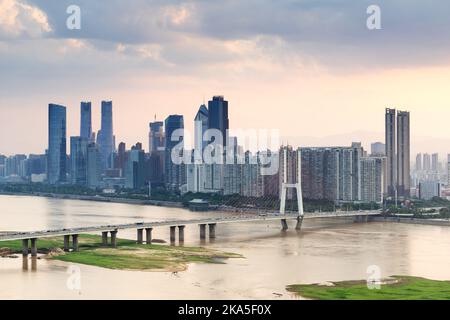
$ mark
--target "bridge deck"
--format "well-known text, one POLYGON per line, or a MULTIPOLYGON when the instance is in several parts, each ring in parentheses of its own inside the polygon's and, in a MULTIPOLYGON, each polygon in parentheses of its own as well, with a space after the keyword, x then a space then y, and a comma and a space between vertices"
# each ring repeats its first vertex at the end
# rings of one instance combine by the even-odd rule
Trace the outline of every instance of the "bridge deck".
MULTIPOLYGON (((63 229, 25 232, 17 232, 0 234, 0 241, 5 241, 38 238, 44 238, 78 234, 104 232, 118 230, 151 228, 165 226, 174 226, 198 224, 219 224, 258 221, 269 221, 285 219, 290 220, 298 219, 298 214, 276 214, 256 215, 248 215, 230 216, 211 218, 192 219, 186 220, 171 220, 148 222, 142 222, 125 224, 96 226, 63 229)), ((322 218, 336 218, 343 217, 366 216, 371 216, 380 215, 379 211, 354 211, 350 212, 336 212, 312 213, 303 215, 305 219, 322 218)))

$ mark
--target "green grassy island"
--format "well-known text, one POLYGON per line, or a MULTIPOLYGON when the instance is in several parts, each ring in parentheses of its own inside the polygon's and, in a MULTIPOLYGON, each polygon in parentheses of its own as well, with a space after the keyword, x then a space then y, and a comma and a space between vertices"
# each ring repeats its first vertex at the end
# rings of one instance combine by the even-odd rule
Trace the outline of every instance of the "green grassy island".
MULTIPOLYGON (((199 247, 172 246, 157 244, 148 245, 144 244, 136 244, 134 240, 117 239, 117 248, 102 246, 101 241, 101 236, 80 234, 79 239, 79 251, 75 252, 63 252, 60 248, 64 247, 62 238, 42 238, 37 241, 38 253, 46 254, 45 258, 69 262, 89 265, 111 269, 130 270, 157 271, 169 271, 173 272, 186 270, 188 263, 222 263, 225 258, 236 258, 243 257, 237 254, 221 252, 215 250, 199 247)), ((10 254, 22 253, 22 242, 20 241, 10 241, 0 242, 0 251, 10 254)))
POLYGON ((393 276, 388 279, 382 280, 380 289, 368 289, 366 281, 346 281, 322 284, 300 285, 288 285, 287 290, 305 298, 324 300, 450 300, 450 281, 440 281, 408 276, 393 276))

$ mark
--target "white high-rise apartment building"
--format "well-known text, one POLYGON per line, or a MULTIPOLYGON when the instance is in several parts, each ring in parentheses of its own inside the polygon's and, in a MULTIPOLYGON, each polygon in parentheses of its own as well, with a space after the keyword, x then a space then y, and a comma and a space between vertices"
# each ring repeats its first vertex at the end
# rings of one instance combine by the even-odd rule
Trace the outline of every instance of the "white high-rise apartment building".
POLYGON ((386 161, 386 157, 367 157, 360 160, 360 200, 363 202, 370 202, 383 203, 384 186, 385 188, 384 180, 386 161))

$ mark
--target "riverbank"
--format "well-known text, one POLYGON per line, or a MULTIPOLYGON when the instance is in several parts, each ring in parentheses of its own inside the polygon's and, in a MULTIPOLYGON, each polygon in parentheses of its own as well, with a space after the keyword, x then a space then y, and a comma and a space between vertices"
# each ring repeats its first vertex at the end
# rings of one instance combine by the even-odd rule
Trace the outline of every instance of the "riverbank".
MULTIPOLYGON (((59 238, 44 238, 38 240, 38 253, 42 254, 41 258, 51 259, 94 266, 111 269, 124 270, 157 271, 165 271, 176 272, 186 270, 188 263, 224 263, 225 259, 243 257, 237 254, 218 251, 201 247, 193 247, 158 245, 141 245, 132 240, 117 239, 117 249, 101 245, 101 236, 93 235, 79 235, 79 251, 66 253, 61 250, 63 246, 63 240, 59 238)), ((20 240, 18 241, 10 241, 0 242, 0 252, 4 252, 4 256, 10 256, 13 254, 20 254, 22 250, 22 244, 20 240)))
POLYGON ((389 217, 370 217, 370 221, 377 222, 395 222, 399 223, 416 224, 426 225, 443 226, 450 226, 450 220, 440 219, 423 219, 411 218, 389 217))
POLYGON ((366 281, 355 281, 329 282, 321 284, 299 285, 291 285, 287 287, 287 290, 300 296, 306 298, 322 300, 450 300, 450 281, 440 281, 408 276, 395 276, 381 281, 380 289, 369 289, 366 281))
POLYGON ((148 205, 169 207, 178 208, 184 208, 183 203, 179 202, 168 201, 152 200, 150 199, 146 200, 114 197, 100 196, 81 195, 69 194, 45 193, 41 192, 25 193, 13 192, 8 192, 0 191, 0 195, 13 196, 32 196, 50 198, 75 200, 92 201, 102 202, 119 203, 141 205, 148 205))
MULTIPOLYGON (((103 196, 95 195, 97 196, 86 195, 64 194, 38 192, 28 193, 10 192, 0 191, 0 195, 9 196, 20 196, 39 197, 59 199, 90 201, 108 203, 117 203, 137 205, 144 205, 173 208, 186 208, 182 202, 155 200, 148 199, 148 200, 125 198, 103 196)), ((219 206, 209 210, 211 211, 219 211, 233 213, 257 214, 263 212, 270 213, 274 210, 254 210, 246 208, 245 210, 227 206, 219 206)))

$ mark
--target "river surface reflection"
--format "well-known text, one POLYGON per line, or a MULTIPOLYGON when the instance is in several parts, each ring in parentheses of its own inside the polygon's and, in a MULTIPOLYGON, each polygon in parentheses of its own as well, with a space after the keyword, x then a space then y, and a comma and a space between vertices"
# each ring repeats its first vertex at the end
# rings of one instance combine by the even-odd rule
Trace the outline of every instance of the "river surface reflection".
MULTIPOLYGON (((450 279, 450 227, 413 225, 390 223, 353 223, 351 219, 321 219, 304 221, 302 232, 298 233, 293 229, 295 222, 291 222, 291 229, 286 233, 282 233, 278 222, 259 222, 219 225, 216 230, 217 238, 213 243, 207 241, 204 245, 220 250, 242 254, 246 258, 226 260, 226 264, 190 264, 187 271, 175 273, 164 272, 118 271, 42 259, 0 258, 0 298, 7 299, 295 299, 285 289, 286 285, 296 283, 313 283, 329 281, 366 279, 368 266, 376 265, 380 268, 382 277, 393 275, 411 275, 444 280, 450 279)), ((181 209, 159 207, 18 196, 0 196, 0 231, 25 231, 170 219, 187 219, 205 216, 220 216, 228 213, 196 213, 181 209)), ((186 226, 185 245, 200 246, 198 226, 186 226)), ((153 238, 169 240, 169 228, 155 228, 153 238)), ((135 231, 119 231, 118 237, 136 239, 135 231)))

